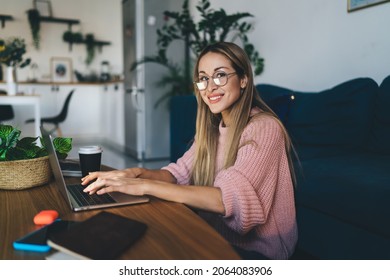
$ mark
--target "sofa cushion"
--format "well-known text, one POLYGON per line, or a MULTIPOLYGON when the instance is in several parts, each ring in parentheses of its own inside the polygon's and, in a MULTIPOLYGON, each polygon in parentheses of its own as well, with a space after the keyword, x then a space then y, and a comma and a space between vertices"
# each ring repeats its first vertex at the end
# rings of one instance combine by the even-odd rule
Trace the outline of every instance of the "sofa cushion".
POLYGON ((188 149, 192 143, 195 134, 196 122, 197 101, 195 95, 190 95, 188 96, 175 96, 171 98, 170 105, 170 161, 174 162, 184 154, 188 149))
POLYGON ((299 237, 297 247, 301 250, 322 260, 390 260, 390 240, 389 238, 364 229, 351 223, 346 222, 310 208, 297 206, 298 235, 299 237))
POLYGON ((256 86, 264 101, 268 104, 274 99, 281 96, 294 95, 294 100, 288 108, 288 121, 284 122, 291 137, 300 159, 306 159, 319 157, 323 156, 344 155, 352 153, 357 150, 362 149, 368 140, 369 130, 374 110, 374 104, 378 86, 375 81, 369 78, 357 78, 338 85, 330 89, 319 92, 301 92, 281 87, 268 84, 261 84, 256 86))
POLYGON ((301 169, 296 167, 297 178, 296 199, 297 205, 310 208, 334 217, 348 223, 352 223, 365 229, 390 238, 390 224, 388 220, 390 216, 390 209, 388 202, 390 195, 390 156, 386 155, 378 155, 370 153, 361 153, 356 155, 321 158, 301 161, 301 169))
POLYGON ((284 125, 287 126, 290 109, 295 98, 293 92, 290 90, 275 86, 267 84, 257 84, 256 88, 260 96, 263 100, 278 116, 284 125))
POLYGON ((384 79, 379 88, 378 97, 376 101, 375 112, 372 130, 371 136, 370 140, 368 144, 368 149, 373 152, 390 155, 390 75, 384 79))
POLYGON ((361 150, 365 146, 368 139, 371 122, 374 111, 374 104, 378 86, 375 81, 369 78, 357 78, 338 85, 330 89, 316 93, 302 92, 294 92, 295 99, 293 104, 289 113, 289 119, 287 127, 293 142, 301 159, 306 159, 324 156, 342 155, 361 150))

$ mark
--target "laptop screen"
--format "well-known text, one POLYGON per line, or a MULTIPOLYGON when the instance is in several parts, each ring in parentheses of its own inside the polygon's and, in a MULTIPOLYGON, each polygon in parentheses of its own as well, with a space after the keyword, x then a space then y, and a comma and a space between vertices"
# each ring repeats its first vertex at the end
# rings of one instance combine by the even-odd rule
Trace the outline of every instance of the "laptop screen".
MULTIPOLYGON (((55 182, 56 186, 59 190, 68 203, 70 207, 73 211, 79 211, 93 209, 98 209, 108 207, 134 204, 148 202, 149 198, 146 196, 133 196, 122 193, 116 192, 110 194, 105 194, 112 199, 109 201, 100 201, 100 203, 91 205, 91 204, 84 205, 82 201, 73 198, 71 193, 67 190, 67 186, 65 182, 64 178, 54 146, 52 137, 41 125, 41 132, 43 140, 48 152, 50 165, 55 178, 55 182)), ((79 194, 83 196, 87 195, 89 198, 89 195, 82 192, 77 194, 79 194)), ((89 202, 88 198, 85 202, 89 202)), ((77 186, 75 185, 69 185, 72 186, 77 186)))
POLYGON ((48 153, 50 165, 55 179, 55 183, 57 187, 60 191, 63 196, 69 203, 71 205, 70 199, 66 190, 66 186, 62 172, 60 166, 56 152, 53 144, 52 137, 49 133, 49 132, 44 129, 43 126, 40 127, 41 131, 42 137, 48 153))

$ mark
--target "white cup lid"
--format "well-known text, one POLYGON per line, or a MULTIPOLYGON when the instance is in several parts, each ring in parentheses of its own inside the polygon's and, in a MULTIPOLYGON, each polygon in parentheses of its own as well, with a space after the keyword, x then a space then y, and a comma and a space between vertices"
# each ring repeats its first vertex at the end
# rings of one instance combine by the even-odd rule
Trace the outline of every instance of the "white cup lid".
POLYGON ((91 154, 100 153, 102 152, 102 148, 99 146, 83 146, 79 148, 79 153, 82 154, 91 154))

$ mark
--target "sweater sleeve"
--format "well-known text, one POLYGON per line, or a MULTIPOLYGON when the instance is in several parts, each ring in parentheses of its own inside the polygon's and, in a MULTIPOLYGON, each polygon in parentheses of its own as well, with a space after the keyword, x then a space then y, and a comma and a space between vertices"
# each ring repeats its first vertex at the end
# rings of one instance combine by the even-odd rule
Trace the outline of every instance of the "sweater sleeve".
POLYGON ((170 164, 166 166, 161 168, 161 169, 169 171, 176 179, 178 185, 189 185, 192 166, 194 155, 194 150, 195 148, 193 143, 189 150, 186 151, 182 157, 178 159, 176 163, 170 163, 170 164))
POLYGON ((278 183, 278 170, 282 158, 286 156, 284 141, 284 136, 281 128, 275 119, 267 116, 263 116, 252 120, 245 129, 240 140, 240 146, 235 164, 232 166, 219 172, 216 177, 215 182, 215 186, 220 188, 222 193, 222 198, 225 208, 225 223, 235 231, 241 234, 245 234, 255 226, 266 222, 272 205, 276 187, 278 183))

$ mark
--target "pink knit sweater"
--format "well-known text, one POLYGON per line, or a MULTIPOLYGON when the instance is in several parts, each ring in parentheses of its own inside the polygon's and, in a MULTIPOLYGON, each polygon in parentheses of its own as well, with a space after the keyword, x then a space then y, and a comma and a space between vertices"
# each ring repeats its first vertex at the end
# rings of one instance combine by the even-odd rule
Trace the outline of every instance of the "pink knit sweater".
MULTIPOLYGON (((295 210, 293 185, 288 165, 288 161, 284 144, 285 142, 281 128, 276 120, 269 116, 263 115, 252 120, 244 130, 240 140, 240 144, 246 143, 238 149, 237 159, 234 165, 226 169, 223 168, 223 154, 228 127, 219 127, 220 133, 217 156, 217 167, 214 186, 221 189, 225 212, 224 216, 203 211, 198 212, 201 216, 232 244, 244 249, 258 252, 271 259, 286 259, 290 257, 294 250, 298 237, 295 210)), ((190 180, 190 172, 194 156, 194 144, 176 163, 172 163, 162 169, 168 170, 177 180, 177 184, 188 185, 190 180)), ((259 111, 252 109, 252 114, 259 111)))

